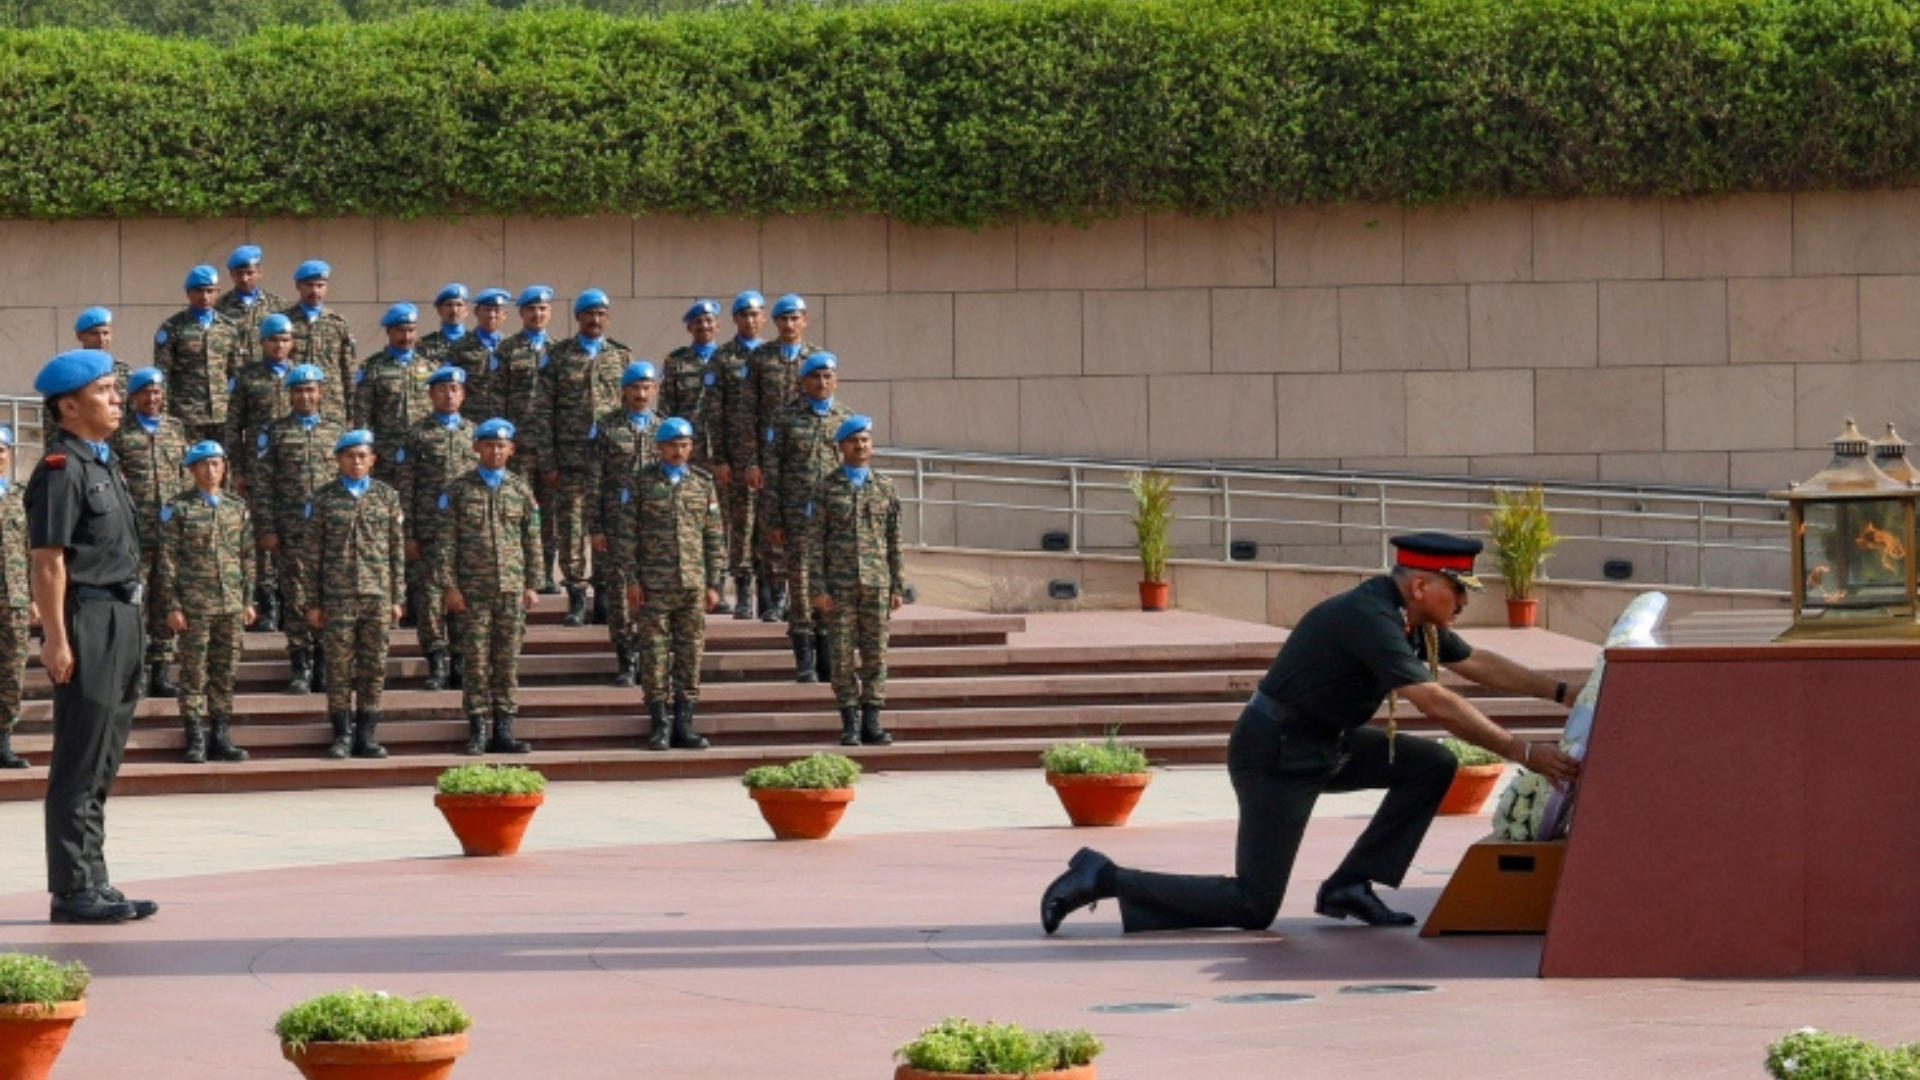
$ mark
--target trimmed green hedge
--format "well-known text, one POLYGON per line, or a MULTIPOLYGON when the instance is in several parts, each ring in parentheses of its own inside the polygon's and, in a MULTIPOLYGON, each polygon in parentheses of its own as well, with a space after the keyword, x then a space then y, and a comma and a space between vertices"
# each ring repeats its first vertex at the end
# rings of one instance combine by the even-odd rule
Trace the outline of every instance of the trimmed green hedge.
POLYGON ((58 30, 0 32, 1 215, 15 217, 676 214, 887 213, 913 223, 975 225, 1019 219, 1081 220, 1141 209, 1217 216, 1291 203, 1699 193, 1905 184, 1920 176, 1920 87, 1915 6, 1893 0, 902 0, 865 6, 709 12, 627 19, 578 11, 420 13, 390 22, 267 29, 226 48, 190 40, 58 30))

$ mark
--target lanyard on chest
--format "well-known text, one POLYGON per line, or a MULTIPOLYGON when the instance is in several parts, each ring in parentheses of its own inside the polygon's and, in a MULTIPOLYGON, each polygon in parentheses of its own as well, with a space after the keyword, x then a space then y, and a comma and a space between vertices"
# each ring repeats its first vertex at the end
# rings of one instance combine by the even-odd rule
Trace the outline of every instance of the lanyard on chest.
MULTIPOLYGON (((1439 677, 1438 644, 1438 627, 1432 624, 1428 624, 1422 627, 1422 650, 1430 673, 1437 683, 1439 677)), ((1389 743, 1388 764, 1393 764, 1397 723, 1395 715, 1400 694, 1396 690, 1389 693, 1388 704, 1387 730, 1389 743)))

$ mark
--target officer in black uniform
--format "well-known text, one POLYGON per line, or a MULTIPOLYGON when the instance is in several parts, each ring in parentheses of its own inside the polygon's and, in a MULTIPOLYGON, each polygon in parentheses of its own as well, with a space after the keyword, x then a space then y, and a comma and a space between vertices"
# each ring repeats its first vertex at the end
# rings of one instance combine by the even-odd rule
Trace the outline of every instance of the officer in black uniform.
POLYGON ((1240 808, 1235 877, 1176 875, 1124 869, 1093 849, 1081 849, 1041 897, 1041 926, 1050 935, 1068 913, 1103 898, 1118 897, 1125 932, 1204 927, 1266 928, 1275 918, 1311 811, 1321 792, 1385 788, 1387 793, 1368 827, 1316 897, 1317 914, 1379 926, 1410 926, 1415 917, 1388 908, 1372 891, 1374 881, 1398 887, 1456 770, 1452 754, 1435 741, 1367 726, 1383 699, 1395 694, 1457 736, 1564 784, 1578 776, 1578 764, 1552 743, 1528 743, 1495 724, 1470 703, 1437 682, 1439 665, 1486 687, 1564 702, 1579 690, 1485 650, 1475 651, 1448 627, 1480 585, 1471 573, 1480 542, 1432 532, 1392 538, 1397 553, 1393 571, 1316 605, 1297 624, 1243 711, 1230 738, 1227 763, 1240 808))
POLYGON ((153 916, 159 908, 149 900, 129 900, 111 885, 104 858, 104 806, 120 764, 139 697, 145 641, 135 505, 106 442, 121 421, 122 399, 115 385, 112 356, 99 350, 81 349, 60 354, 47 363, 35 379, 52 431, 26 490, 33 593, 46 613, 42 662, 54 684, 54 736, 45 806, 46 848, 53 923, 117 922, 153 916))

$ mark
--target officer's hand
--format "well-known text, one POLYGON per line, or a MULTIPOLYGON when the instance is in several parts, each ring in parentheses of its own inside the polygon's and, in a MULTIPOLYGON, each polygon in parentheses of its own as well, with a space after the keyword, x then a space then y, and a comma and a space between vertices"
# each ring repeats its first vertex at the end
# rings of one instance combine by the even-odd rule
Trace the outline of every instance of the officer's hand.
POLYGON ((1530 743, 1531 749, 1525 752, 1523 764, 1552 781, 1562 788, 1578 779, 1581 769, 1580 762, 1561 751, 1557 745, 1549 742, 1530 743))
POLYGON ((523 601, 524 607, 528 610, 532 610, 538 603, 538 594, 537 590, 531 589, 526 589, 523 595, 523 601))
POLYGON ((540 478, 543 484, 549 487, 559 487, 560 475, 558 471, 550 469, 544 470, 540 473, 540 478))
MULTIPOLYGON (((460 614, 465 612, 467 607, 463 592, 456 586, 448 586, 444 593, 443 599, 446 610, 453 614, 460 614)), ((533 595, 530 590, 528 595, 533 595)))
POLYGON ((420 548, 418 542, 414 540, 407 540, 403 545, 406 557, 410 560, 417 560, 420 556, 420 548))
POLYGON ((324 629, 325 622, 323 613, 320 608, 315 607, 307 609, 307 621, 310 627, 317 630, 324 629))
POLYGON ((763 477, 761 469, 757 466, 748 466, 745 472, 745 483, 750 490, 757 491, 761 490, 763 486, 763 477))
POLYGON ((711 613, 719 604, 720 596, 719 591, 712 588, 705 589, 705 605, 704 610, 711 613))
POLYGON ((257 544, 262 550, 272 553, 277 553, 280 549, 280 540, 277 534, 269 532, 261 535, 257 544))
POLYGON ((889 610, 892 611, 898 610, 902 605, 903 601, 903 596, 899 593, 891 593, 889 597, 889 610))
POLYGON ((248 605, 243 612, 244 625, 251 626, 257 621, 257 609, 252 605, 248 605))
POLYGON ((70 647, 63 641, 57 646, 50 641, 43 644, 41 652, 42 664, 52 681, 57 684, 65 684, 70 681, 74 670, 74 658, 70 647))
POLYGON ((637 609, 644 606, 644 589, 638 583, 627 586, 626 591, 628 604, 631 609, 637 609))
POLYGON ((177 633, 187 630, 187 620, 183 612, 176 610, 171 610, 166 617, 166 623, 169 629, 177 633))
POLYGON ((822 594, 813 598, 811 603, 814 610, 822 614, 830 614, 834 608, 832 597, 826 594, 822 594))
POLYGON ((608 544, 604 534, 594 534, 590 536, 590 544, 593 551, 597 553, 605 553, 608 549, 608 544))
POLYGON ((711 470, 712 474, 717 484, 721 486, 731 486, 733 479, 730 465, 722 463, 713 463, 711 470))
POLYGON ((390 624, 398 624, 404 616, 404 604, 396 604, 391 607, 391 615, 390 624))

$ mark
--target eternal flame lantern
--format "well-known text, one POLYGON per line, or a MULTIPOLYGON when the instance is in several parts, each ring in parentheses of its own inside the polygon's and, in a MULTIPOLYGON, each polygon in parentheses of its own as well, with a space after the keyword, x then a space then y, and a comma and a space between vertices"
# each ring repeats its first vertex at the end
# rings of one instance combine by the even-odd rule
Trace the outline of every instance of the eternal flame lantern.
POLYGON ((1920 623, 1917 619, 1915 507, 1920 476, 1906 457, 1908 446, 1889 425, 1887 439, 1871 443, 1849 418, 1842 433, 1832 441, 1834 455, 1830 463, 1812 478, 1769 496, 1788 502, 1793 582, 1793 624, 1779 639, 1920 637, 1920 623))

